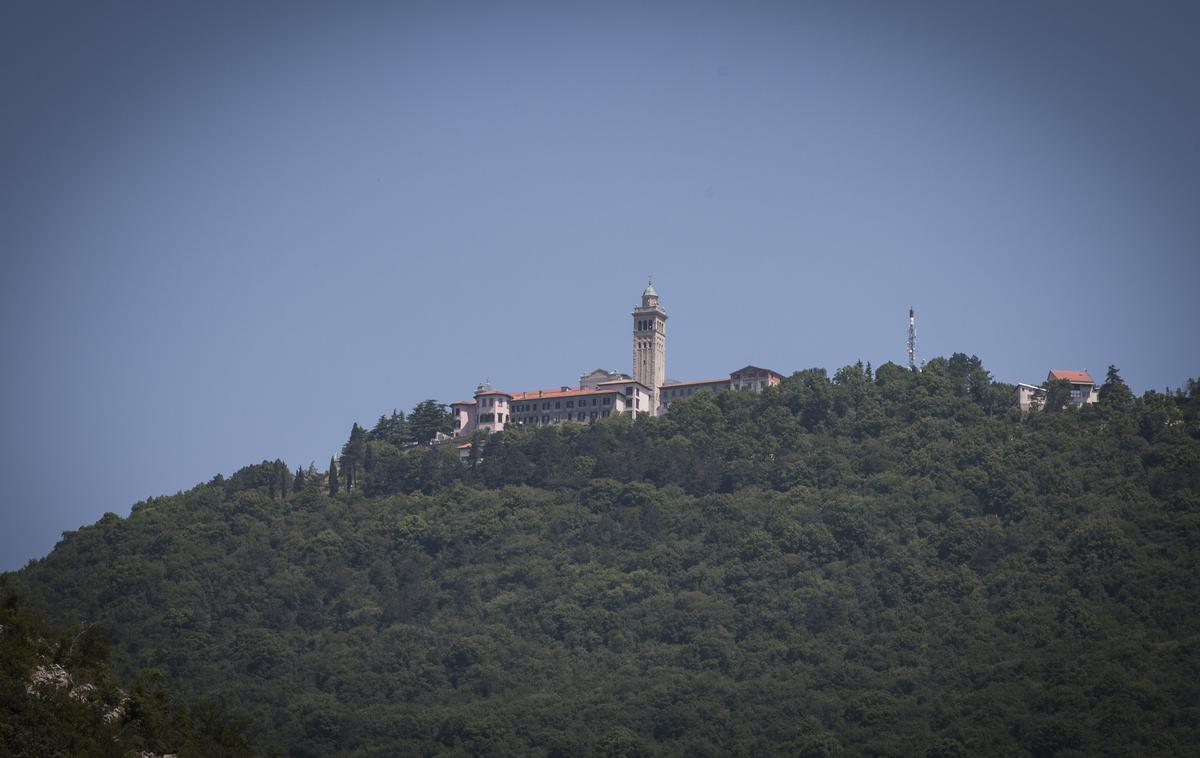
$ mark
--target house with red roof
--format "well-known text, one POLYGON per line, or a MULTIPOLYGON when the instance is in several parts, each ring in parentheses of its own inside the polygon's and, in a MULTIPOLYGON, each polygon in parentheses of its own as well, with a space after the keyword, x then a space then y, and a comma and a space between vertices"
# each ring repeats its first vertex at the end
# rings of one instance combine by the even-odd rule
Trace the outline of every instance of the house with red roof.
POLYGON ((1080 371, 1055 369, 1049 371, 1046 382, 1050 383, 1058 381, 1068 381, 1071 386, 1070 397, 1068 404, 1075 407, 1097 402, 1099 398, 1099 389, 1091 376, 1086 370, 1080 371))
POLYGON ((1045 381, 1041 386, 1019 383, 1016 389, 1016 399, 1018 406, 1023 414, 1044 408, 1047 395, 1047 388, 1052 384, 1059 381, 1066 381, 1070 383, 1070 394, 1066 404, 1070 407, 1078 407, 1099 401, 1099 389, 1094 380, 1087 371, 1051 369, 1045 381))

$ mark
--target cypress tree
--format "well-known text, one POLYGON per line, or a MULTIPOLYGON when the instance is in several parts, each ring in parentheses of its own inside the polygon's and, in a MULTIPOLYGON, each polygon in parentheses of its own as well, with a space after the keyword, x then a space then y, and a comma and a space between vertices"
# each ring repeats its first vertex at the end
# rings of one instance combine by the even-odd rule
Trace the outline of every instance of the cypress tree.
POLYGON ((330 496, 336 496, 338 493, 338 476, 336 458, 331 456, 329 467, 328 479, 329 483, 329 492, 330 496))
POLYGON ((354 422, 348 441, 342 448, 341 460, 345 473, 345 485, 347 490, 354 489, 356 469, 363 463, 367 437, 366 433, 358 424, 354 422))
POLYGON ((276 459, 274 465, 275 475, 279 482, 278 487, 281 500, 285 499, 289 493, 291 481, 291 477, 290 472, 285 463, 280 459, 276 459))

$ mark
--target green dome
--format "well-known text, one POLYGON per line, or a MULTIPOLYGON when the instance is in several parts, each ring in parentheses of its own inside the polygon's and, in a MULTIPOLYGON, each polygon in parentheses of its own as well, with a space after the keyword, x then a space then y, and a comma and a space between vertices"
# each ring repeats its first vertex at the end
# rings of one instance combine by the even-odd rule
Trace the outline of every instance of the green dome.
POLYGON ((651 296, 658 297, 658 294, 653 287, 651 283, 648 282, 648 284, 642 294, 643 297, 651 296))

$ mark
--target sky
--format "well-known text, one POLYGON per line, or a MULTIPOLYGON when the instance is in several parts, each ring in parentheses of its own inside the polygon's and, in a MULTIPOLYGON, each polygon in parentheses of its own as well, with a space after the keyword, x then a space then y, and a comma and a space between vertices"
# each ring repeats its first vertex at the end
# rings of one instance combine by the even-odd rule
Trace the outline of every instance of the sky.
POLYGON ((64 532, 267 458, 324 468, 352 426, 422 401, 466 398, 483 379, 510 391, 562 386, 595 367, 630 370, 632 310, 650 275, 668 313, 667 377, 683 380, 720 377, 750 362, 780 371, 904 360, 908 307, 917 309, 918 357, 975 353, 997 380, 1040 382, 1050 368, 1087 369, 1099 378, 1114 363, 1136 392, 1177 386, 1200 374, 1200 86, 1200 4, 1182 2, 273 3, 58 2, 13 0, 0 4, 0 352, 3 356, 0 571, 46 555, 64 532))

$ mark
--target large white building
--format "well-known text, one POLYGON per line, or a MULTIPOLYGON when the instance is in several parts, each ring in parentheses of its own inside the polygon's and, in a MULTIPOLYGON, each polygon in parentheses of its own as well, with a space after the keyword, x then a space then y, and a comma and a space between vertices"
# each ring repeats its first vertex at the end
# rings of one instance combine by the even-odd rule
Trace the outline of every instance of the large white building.
POLYGON ((454 436, 468 435, 477 430, 502 432, 507 425, 545 425, 572 422, 588 423, 620 413, 635 418, 641 414, 662 415, 673 401, 690 396, 704 388, 717 392, 736 389, 747 389, 759 392, 780 382, 782 375, 769 369, 747 366, 724 378, 693 382, 681 382, 665 379, 666 333, 667 315, 653 286, 648 284, 641 296, 641 304, 633 309, 633 375, 612 370, 598 369, 580 376, 578 387, 560 386, 556 389, 509 392, 497 390, 488 383, 478 385, 473 399, 451 403, 454 436))

